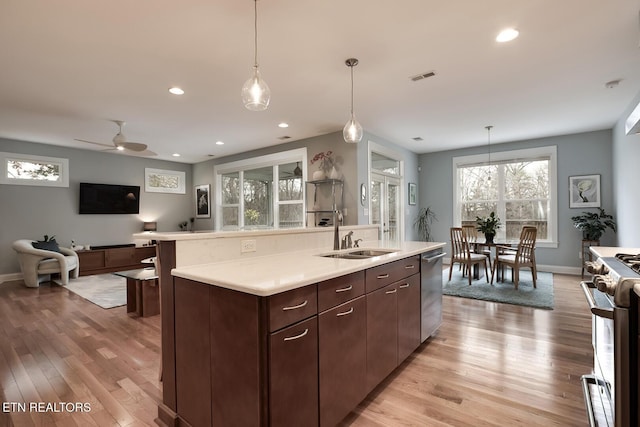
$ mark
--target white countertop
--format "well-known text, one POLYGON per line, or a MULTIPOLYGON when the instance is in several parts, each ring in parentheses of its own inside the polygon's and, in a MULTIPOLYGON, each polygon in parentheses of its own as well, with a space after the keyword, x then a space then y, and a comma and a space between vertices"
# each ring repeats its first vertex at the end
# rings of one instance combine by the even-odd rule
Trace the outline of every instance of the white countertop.
POLYGON ((174 276, 260 296, 268 296, 383 264, 443 247, 446 243, 436 242, 416 242, 410 241, 392 244, 377 241, 362 243, 360 249, 398 249, 392 253, 365 259, 344 259, 323 257, 318 255, 337 252, 349 252, 357 248, 341 251, 334 251, 327 249, 313 249, 220 262, 175 268, 171 271, 174 276))
POLYGON ((601 246, 592 246, 589 248, 592 253, 598 257, 614 257, 617 253, 634 254, 640 254, 640 248, 611 247, 601 246))

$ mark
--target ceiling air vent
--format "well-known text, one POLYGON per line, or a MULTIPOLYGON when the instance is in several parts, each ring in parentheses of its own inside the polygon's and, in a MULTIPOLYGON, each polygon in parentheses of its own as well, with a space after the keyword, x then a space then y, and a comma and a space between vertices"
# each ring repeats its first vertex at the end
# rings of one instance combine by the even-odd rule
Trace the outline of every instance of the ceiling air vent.
POLYGON ((411 139, 415 140, 414 141, 418 142, 423 141, 423 138, 421 137, 415 137, 411 139))
POLYGON ((417 81, 431 77, 436 76, 435 71, 430 71, 424 73, 409 77, 413 82, 417 81))
POLYGON ((281 136, 283 137, 278 137, 279 140, 286 140, 292 138, 289 136, 281 136))

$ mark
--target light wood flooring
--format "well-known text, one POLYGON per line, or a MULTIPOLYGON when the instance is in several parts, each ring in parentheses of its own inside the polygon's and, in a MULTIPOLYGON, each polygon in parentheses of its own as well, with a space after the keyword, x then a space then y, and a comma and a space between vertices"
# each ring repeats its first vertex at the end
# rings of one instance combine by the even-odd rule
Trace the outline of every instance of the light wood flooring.
MULTIPOLYGON (((555 310, 551 311, 444 296, 444 321, 438 333, 424 344, 343 422, 350 426, 585 426, 587 423, 579 377, 591 371, 590 316, 579 286, 580 277, 555 274, 555 310)), ((161 385, 158 379, 159 359, 159 316, 141 319, 128 316, 124 307, 104 310, 55 285, 46 284, 30 290, 17 281, 0 285, 0 399, 5 405, 11 402, 70 402, 89 403, 92 411, 83 413, 3 412, 0 406, 0 426, 152 426, 161 396, 161 385)))

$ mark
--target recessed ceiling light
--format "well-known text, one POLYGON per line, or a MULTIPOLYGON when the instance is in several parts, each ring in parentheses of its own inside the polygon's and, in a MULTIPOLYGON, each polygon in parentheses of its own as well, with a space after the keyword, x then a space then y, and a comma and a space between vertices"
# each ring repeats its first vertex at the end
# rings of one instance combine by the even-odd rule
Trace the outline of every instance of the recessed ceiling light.
POLYGON ((172 156, 175 157, 180 157, 180 154, 178 153, 173 153, 172 156))
POLYGON ((288 123, 282 122, 283 123, 279 123, 278 126, 278 127, 283 128, 287 128, 289 127, 288 123))
POLYGON ((222 141, 218 141, 217 140, 216 145, 224 145, 224 142, 222 141))
POLYGON ((508 42, 513 40, 519 36, 519 31, 513 28, 508 28, 501 31, 496 38, 497 43, 498 42, 508 42))
POLYGON ((183 95, 185 91, 178 87, 172 87, 168 89, 171 94, 178 95, 183 95))

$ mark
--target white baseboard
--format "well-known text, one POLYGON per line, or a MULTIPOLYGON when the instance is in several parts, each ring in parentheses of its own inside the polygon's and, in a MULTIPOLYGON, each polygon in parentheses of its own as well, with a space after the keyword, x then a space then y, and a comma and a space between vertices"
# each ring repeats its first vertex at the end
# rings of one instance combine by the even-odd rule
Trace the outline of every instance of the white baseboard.
POLYGON ((0 274, 0 284, 2 284, 6 282, 18 280, 22 280, 24 278, 23 277, 22 273, 12 273, 8 274, 0 274))
MULTIPOLYGON (((581 275, 581 267, 561 266, 553 265, 549 265, 537 264, 537 270, 543 272, 548 272, 560 274, 575 275, 581 275)), ((444 264, 450 265, 451 258, 443 258, 444 264)))

